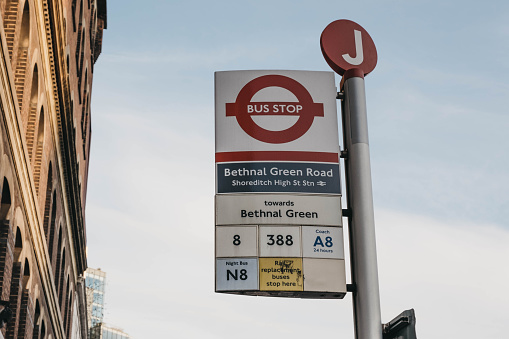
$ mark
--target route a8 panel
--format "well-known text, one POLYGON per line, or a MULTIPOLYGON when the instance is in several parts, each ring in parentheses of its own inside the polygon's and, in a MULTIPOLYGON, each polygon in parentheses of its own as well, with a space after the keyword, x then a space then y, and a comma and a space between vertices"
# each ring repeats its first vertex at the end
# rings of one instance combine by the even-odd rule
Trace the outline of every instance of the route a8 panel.
POLYGON ((342 227, 296 225, 230 225, 224 226, 218 225, 216 229, 216 292, 253 295, 311 298, 343 298, 346 292, 346 285, 344 261, 343 234, 342 227))

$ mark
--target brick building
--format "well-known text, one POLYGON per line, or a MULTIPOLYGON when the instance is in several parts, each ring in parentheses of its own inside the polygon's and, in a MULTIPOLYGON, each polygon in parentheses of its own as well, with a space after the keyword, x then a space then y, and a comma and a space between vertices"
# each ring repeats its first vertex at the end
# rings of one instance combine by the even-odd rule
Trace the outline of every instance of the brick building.
POLYGON ((90 140, 90 103, 94 65, 101 51, 103 30, 106 26, 106 0, 0 0, 0 272, 0 300, 9 302, 13 317, 6 327, 0 330, 0 337, 30 339, 87 338, 86 300, 83 273, 87 267, 85 210, 90 140))

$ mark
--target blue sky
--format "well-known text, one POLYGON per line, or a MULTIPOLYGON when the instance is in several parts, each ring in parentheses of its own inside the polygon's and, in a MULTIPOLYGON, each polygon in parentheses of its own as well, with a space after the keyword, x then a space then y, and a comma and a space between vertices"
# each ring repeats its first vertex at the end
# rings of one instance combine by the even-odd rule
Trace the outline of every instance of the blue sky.
POLYGON ((509 89, 509 3, 502 1, 354 1, 152 1, 108 0, 108 28, 104 34, 103 51, 95 67, 92 100, 92 145, 87 204, 88 263, 92 267, 100 267, 108 273, 106 322, 123 328, 135 338, 167 337, 196 338, 237 338, 240 332, 246 338, 292 336, 300 339, 319 334, 353 339, 351 299, 331 301, 295 300, 217 295, 213 292, 214 101, 214 71, 244 69, 281 69, 330 70, 320 53, 319 38, 322 31, 332 20, 350 19, 367 29, 378 48, 378 65, 366 79, 366 85, 379 266, 382 319, 385 323, 407 308, 416 308, 419 338, 501 338, 508 332, 509 272, 505 260, 509 255, 509 207, 508 140, 509 118, 506 105, 509 89))

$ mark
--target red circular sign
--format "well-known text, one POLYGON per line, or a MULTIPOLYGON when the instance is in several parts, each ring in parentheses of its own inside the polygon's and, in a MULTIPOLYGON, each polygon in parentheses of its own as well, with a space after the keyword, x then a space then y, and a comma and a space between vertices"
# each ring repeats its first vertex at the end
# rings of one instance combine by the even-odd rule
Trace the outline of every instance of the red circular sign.
POLYGON ((322 33, 320 40, 321 49, 325 59, 331 68, 342 76, 347 70, 355 68, 362 70, 365 76, 375 68, 377 61, 377 53, 375 45, 372 39, 365 29, 353 21, 345 20, 338 20, 329 24, 322 33))
POLYGON ((292 78, 280 75, 265 75, 252 80, 241 89, 236 99, 236 103, 226 103, 226 116, 235 116, 240 126, 247 134, 256 139, 263 142, 277 144, 291 142, 301 137, 308 131, 312 124, 315 116, 324 116, 323 103, 314 103, 310 94, 304 86, 292 78), (257 125, 251 117, 255 115, 262 116, 275 115, 298 116, 296 123, 287 129, 276 131, 268 130, 257 125), (298 102, 251 102, 251 100, 256 93, 267 87, 278 87, 283 88, 293 93, 297 98, 298 102))

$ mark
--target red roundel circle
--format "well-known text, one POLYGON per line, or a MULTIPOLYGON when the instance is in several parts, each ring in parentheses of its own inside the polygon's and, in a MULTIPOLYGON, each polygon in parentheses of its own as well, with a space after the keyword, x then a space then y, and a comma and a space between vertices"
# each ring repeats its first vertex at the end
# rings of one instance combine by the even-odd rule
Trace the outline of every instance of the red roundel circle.
POLYGON ((372 39, 365 29, 355 22, 348 20, 338 20, 329 24, 322 33, 320 40, 321 49, 325 59, 331 68, 338 74, 343 75, 347 70, 356 68, 362 70, 365 76, 375 68, 377 61, 377 53, 375 45, 372 39))
POLYGON ((310 128, 316 116, 324 117, 324 112, 323 103, 314 103, 310 94, 304 86, 292 78, 280 75, 265 75, 252 80, 241 89, 236 99, 235 103, 226 103, 226 116, 235 116, 241 128, 250 136, 262 142, 276 144, 287 143, 295 140, 303 136, 310 128), (266 116, 271 115, 288 115, 299 116, 294 125, 286 129, 278 131, 268 130, 256 124, 252 117, 254 113, 252 107, 255 103, 266 109, 259 108, 261 113, 266 116), (293 93, 299 102, 285 103, 280 103, 276 102, 266 103, 251 102, 251 100, 256 93, 267 87, 278 87, 283 88, 293 93), (279 110, 271 108, 271 105, 285 107, 290 104, 293 104, 292 111, 284 113, 279 110), (276 111, 281 113, 275 114, 276 111))

